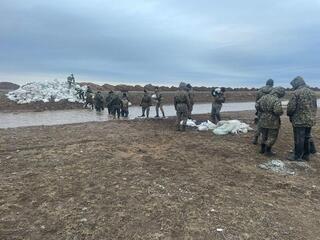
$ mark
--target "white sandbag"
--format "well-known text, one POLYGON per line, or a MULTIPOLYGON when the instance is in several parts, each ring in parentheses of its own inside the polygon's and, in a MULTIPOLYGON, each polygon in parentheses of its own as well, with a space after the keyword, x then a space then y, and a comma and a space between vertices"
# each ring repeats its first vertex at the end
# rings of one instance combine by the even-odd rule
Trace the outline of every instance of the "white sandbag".
MULTIPOLYGON (((197 126, 194 120, 188 119, 186 123, 186 126, 191 127, 197 127, 197 126)), ((181 120, 180 125, 183 125, 183 121, 182 122, 181 120)))
POLYGON ((213 130, 213 133, 217 135, 225 135, 229 133, 235 134, 242 133, 246 133, 249 131, 253 130, 248 124, 240 122, 239 120, 231 120, 227 121, 221 121, 217 124, 218 126, 217 128, 213 130))
POLYGON ((207 131, 210 129, 205 125, 198 125, 197 128, 198 126, 198 131, 207 131))

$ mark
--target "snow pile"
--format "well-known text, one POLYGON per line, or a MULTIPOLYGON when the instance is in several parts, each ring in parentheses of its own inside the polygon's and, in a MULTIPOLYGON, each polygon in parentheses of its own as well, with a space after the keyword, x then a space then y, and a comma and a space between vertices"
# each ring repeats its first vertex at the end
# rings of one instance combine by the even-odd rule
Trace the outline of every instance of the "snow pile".
POLYGON ((62 82, 57 80, 42 82, 34 82, 28 83, 22 86, 18 89, 14 91, 8 92, 7 96, 10 100, 14 101, 20 104, 24 104, 28 103, 41 101, 44 102, 48 102, 52 100, 58 102, 61 100, 66 100, 70 102, 83 102, 79 97, 77 93, 77 89, 81 89, 86 92, 87 86, 81 87, 80 85, 74 84, 69 88, 68 82, 62 82))
POLYGON ((288 167, 286 165, 283 161, 279 160, 272 160, 265 163, 259 165, 259 168, 266 170, 269 170, 278 173, 286 175, 293 175, 296 173, 288 167))
POLYGON ((195 120, 191 120, 189 119, 186 124, 187 126, 196 128, 200 131, 207 131, 212 130, 214 134, 219 135, 225 135, 230 133, 235 134, 242 133, 246 133, 249 131, 253 130, 249 125, 238 120, 221 121, 216 125, 210 121, 208 120, 197 125, 195 120))

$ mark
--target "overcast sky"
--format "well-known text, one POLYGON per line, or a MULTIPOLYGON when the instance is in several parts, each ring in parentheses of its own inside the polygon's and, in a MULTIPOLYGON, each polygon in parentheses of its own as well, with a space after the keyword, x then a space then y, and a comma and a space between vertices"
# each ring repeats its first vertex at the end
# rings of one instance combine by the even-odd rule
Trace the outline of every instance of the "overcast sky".
POLYGON ((295 76, 302 75, 310 85, 320 87, 320 0, 270 0, 266 1, 248 0, 225 0, 92 0, 88 1, 70 0, 0 0, 0 81, 24 82, 50 80, 55 78, 64 79, 72 72, 78 81, 91 81, 102 83, 154 84, 173 85, 181 81, 189 82, 195 85, 218 86, 262 86, 268 78, 273 78, 277 85, 287 85, 295 76))

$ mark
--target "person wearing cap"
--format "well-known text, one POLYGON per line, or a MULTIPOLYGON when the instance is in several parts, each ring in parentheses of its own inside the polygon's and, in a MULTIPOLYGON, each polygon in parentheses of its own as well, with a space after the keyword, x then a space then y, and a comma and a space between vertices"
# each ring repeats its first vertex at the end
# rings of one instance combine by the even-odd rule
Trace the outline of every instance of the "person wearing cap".
POLYGON ((310 144, 312 139, 311 135, 312 127, 316 124, 317 104, 317 99, 315 94, 306 84, 302 77, 298 76, 290 83, 292 86, 294 91, 292 96, 288 103, 287 110, 287 114, 293 127, 294 139, 294 153, 288 157, 288 160, 295 161, 309 160, 310 155, 312 151, 310 144))
POLYGON ((280 117, 283 113, 282 105, 281 102, 281 98, 283 98, 285 94, 285 89, 282 87, 275 87, 270 93, 265 95, 258 100, 256 104, 256 109, 260 114, 259 120, 259 124, 260 130, 262 134, 261 147, 260 153, 269 156, 275 155, 273 151, 272 153, 272 148, 276 141, 278 136, 281 123, 280 117))
MULTIPOLYGON (((274 83, 275 82, 271 79, 268 79, 265 86, 259 89, 256 95, 256 103, 258 102, 260 98, 267 94, 268 94, 272 91, 274 83)), ((256 115, 255 120, 256 125, 257 123, 257 128, 255 132, 254 138, 252 141, 253 144, 256 145, 258 144, 259 137, 261 136, 261 130, 260 132, 259 122, 260 114, 257 110, 255 114, 256 115)))
POLYGON ((183 82, 181 82, 178 90, 175 94, 174 99, 174 106, 176 111, 177 117, 177 121, 176 130, 179 131, 185 131, 186 129, 186 125, 188 117, 188 113, 190 108, 190 100, 187 92, 187 88, 185 83, 183 82), (182 125, 181 123, 182 121, 182 125))
POLYGON ((213 123, 217 124, 221 119, 220 112, 222 108, 222 104, 225 102, 224 91, 225 93, 225 88, 217 88, 212 91, 212 93, 213 99, 211 112, 211 116, 213 123))

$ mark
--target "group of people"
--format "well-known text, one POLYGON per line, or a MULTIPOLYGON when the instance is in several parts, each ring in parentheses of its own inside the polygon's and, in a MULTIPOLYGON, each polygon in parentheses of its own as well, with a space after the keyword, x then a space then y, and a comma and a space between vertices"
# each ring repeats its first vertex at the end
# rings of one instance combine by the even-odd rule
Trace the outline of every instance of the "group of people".
MULTIPOLYGON (((296 161, 309 160, 311 154, 316 153, 316 149, 312 138, 311 131, 316 122, 317 106, 317 99, 315 94, 306 84, 303 78, 299 76, 290 82, 293 88, 293 92, 287 106, 287 115, 293 127, 294 139, 294 145, 293 154, 288 157, 288 160, 296 161)), ((256 99, 256 117, 257 129, 253 140, 253 144, 258 144, 260 138, 260 153, 270 156, 276 154, 271 150, 276 141, 278 136, 281 124, 281 116, 284 113, 281 100, 285 95, 285 89, 282 87, 273 87, 274 82, 271 78, 266 83, 266 85, 258 91, 256 99)))

